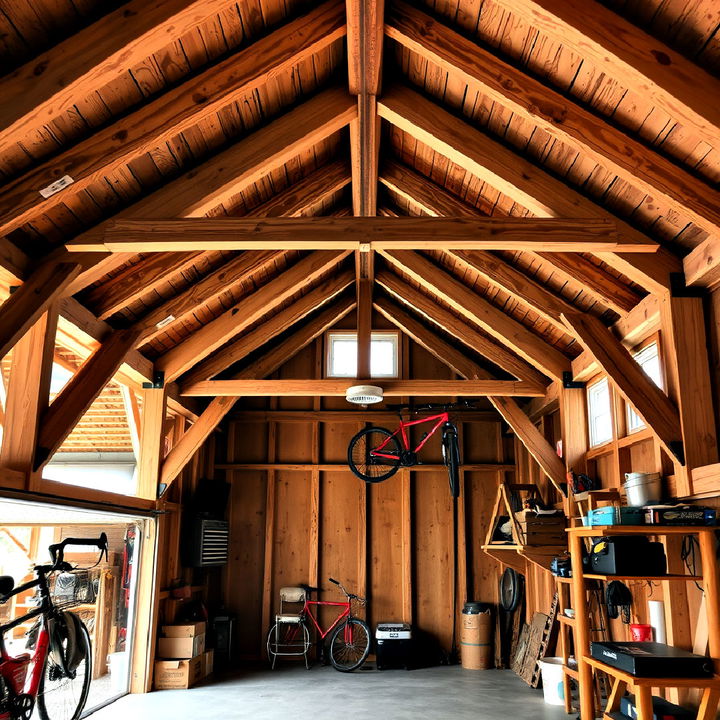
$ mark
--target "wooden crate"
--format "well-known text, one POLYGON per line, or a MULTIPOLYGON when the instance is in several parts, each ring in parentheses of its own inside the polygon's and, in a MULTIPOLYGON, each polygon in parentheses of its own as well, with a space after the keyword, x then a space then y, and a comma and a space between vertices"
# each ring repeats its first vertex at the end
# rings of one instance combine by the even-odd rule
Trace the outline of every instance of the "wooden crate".
POLYGON ((567 542, 565 530, 567 525, 567 520, 564 515, 550 516, 534 515, 525 510, 515 515, 526 546, 566 546, 567 542))

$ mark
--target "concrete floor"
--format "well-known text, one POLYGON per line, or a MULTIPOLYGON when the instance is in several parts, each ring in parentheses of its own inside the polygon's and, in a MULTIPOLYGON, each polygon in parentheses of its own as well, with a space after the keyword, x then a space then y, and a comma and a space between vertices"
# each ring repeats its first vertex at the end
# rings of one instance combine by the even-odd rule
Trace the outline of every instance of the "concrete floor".
POLYGON ((124 697, 92 715, 92 720, 160 720, 168 717, 174 720, 284 720, 298 718, 310 720, 337 720, 342 717, 358 720, 412 720, 428 718, 440 720, 569 720, 563 708, 544 704, 542 690, 532 690, 510 671, 467 671, 458 666, 414 670, 358 671, 344 675, 329 667, 315 667, 308 671, 303 668, 286 666, 275 670, 257 670, 219 679, 212 683, 187 690, 166 691, 124 697))

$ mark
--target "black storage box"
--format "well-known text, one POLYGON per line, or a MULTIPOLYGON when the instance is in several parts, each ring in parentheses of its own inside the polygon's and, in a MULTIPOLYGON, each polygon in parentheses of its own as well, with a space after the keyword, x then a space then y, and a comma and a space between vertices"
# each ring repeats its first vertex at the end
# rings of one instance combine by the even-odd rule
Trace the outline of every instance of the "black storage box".
MULTIPOLYGON (((652 699, 653 715, 652 720, 695 720, 696 714, 692 711, 669 702, 661 697, 653 696, 652 699)), ((637 720, 638 714, 636 708, 634 697, 625 696, 621 700, 620 710, 631 720, 637 720)))
POLYGON ((410 624, 393 622, 382 622, 377 625, 375 634, 376 648, 376 666, 378 670, 397 668, 410 669, 412 658, 412 630, 410 624))
POLYGON ((637 677, 679 678, 702 677, 709 677, 713 675, 713 663, 709 658, 691 653, 665 644, 652 642, 591 642, 591 656, 600 661, 637 677))
POLYGON ((594 542, 589 555, 589 573, 628 576, 660 576, 666 574, 666 559, 662 542, 650 542, 646 536, 619 536, 600 538, 594 542))

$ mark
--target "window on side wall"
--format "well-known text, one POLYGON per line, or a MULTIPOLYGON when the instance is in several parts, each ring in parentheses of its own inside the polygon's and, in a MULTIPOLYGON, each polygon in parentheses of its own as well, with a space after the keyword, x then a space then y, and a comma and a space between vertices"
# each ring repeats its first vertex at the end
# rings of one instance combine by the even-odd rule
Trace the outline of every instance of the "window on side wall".
MULTIPOLYGON (((660 362, 659 351, 657 342, 653 342, 632 355, 643 370, 658 387, 663 388, 662 368, 660 362)), ((629 403, 626 405, 627 417, 627 430, 629 434, 645 428, 645 424, 629 403)))
MULTIPOLYGON (((326 376, 330 378, 351 377, 357 377, 357 332, 328 332, 327 342, 326 376)), ((398 333, 393 331, 373 331, 371 335, 371 378, 397 378, 399 373, 399 342, 398 333)))
POLYGON ((590 446, 595 447, 613 439, 613 428, 612 405, 609 383, 607 376, 587 387, 587 396, 590 446))

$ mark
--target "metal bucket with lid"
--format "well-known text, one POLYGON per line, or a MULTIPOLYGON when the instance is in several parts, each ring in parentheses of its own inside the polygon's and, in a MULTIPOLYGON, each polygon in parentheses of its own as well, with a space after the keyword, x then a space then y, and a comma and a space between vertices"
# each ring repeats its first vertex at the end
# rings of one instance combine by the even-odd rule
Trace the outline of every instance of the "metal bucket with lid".
POLYGON ((654 503, 660 501, 662 497, 662 479, 660 473, 650 473, 634 472, 625 474, 625 482, 623 486, 626 492, 628 506, 638 507, 654 503))

